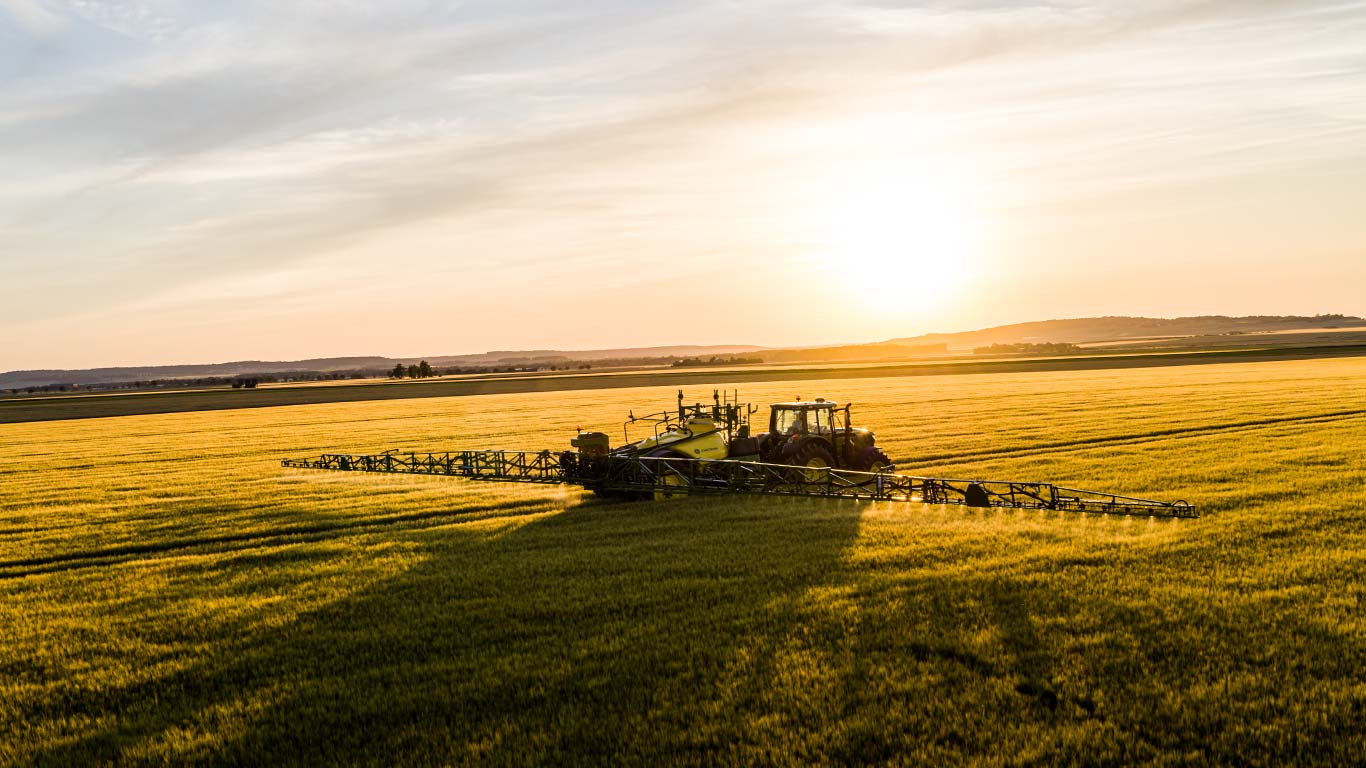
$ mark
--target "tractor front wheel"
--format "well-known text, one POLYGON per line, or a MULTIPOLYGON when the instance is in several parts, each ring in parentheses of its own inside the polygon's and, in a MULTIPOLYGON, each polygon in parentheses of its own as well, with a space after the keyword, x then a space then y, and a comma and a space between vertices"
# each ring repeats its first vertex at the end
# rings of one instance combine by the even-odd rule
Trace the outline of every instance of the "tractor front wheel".
POLYGON ((858 471, 880 473, 888 470, 894 467, 892 460, 878 447, 868 447, 860 451, 856 459, 855 467, 858 471))

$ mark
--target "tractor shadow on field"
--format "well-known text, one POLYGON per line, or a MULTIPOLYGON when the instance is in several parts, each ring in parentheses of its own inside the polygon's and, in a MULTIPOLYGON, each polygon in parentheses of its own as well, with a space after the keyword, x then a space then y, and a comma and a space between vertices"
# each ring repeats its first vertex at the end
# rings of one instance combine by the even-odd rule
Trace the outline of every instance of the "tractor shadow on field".
MULTIPOLYGON (((238 635, 219 638, 187 668, 150 682, 83 693, 75 706, 109 725, 39 756, 38 764, 179 760, 219 764, 425 764, 433 762, 557 762, 589 756, 634 761, 664 760, 672 750, 703 750, 733 736, 741 721, 716 730, 712 721, 752 710, 769 695, 772 679, 747 673, 750 652, 780 643, 791 630, 802 595, 837 573, 858 532, 860 505, 805 501, 769 503, 717 499, 654 503, 580 503, 484 537, 453 527, 391 533, 421 546, 417 565, 278 627, 242 626, 238 635)), ((277 561, 266 553, 251 567, 286 567, 307 554, 295 551, 277 561)))

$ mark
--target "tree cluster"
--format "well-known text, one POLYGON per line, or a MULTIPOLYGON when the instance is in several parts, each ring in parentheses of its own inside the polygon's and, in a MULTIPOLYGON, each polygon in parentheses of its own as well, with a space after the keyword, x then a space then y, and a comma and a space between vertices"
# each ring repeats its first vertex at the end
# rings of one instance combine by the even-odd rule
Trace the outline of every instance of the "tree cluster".
POLYGON ((997 354, 1003 355, 1010 354, 1045 355, 1068 354, 1082 352, 1082 348, 1072 343, 1025 343, 999 344, 974 348, 974 354, 982 355, 997 354))
POLYGON ((712 356, 708 359, 697 357, 680 358, 671 363, 671 367, 682 367, 743 364, 760 364, 764 362, 761 357, 745 357, 733 356, 712 356))
POLYGON ((428 378, 439 374, 429 365, 427 361, 423 360, 419 363, 406 366, 399 362, 389 373, 390 378, 401 379, 405 377, 415 379, 428 378))

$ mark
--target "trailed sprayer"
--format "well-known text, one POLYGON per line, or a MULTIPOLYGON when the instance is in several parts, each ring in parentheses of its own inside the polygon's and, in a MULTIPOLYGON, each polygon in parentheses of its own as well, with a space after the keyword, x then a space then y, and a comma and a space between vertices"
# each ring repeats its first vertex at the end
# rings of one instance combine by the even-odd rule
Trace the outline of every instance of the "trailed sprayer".
POLYGON ((1198 517, 1195 507, 1183 501, 1166 502, 1062 487, 1046 482, 934 478, 899 473, 870 430, 853 426, 852 407, 820 398, 770 404, 766 431, 753 433, 750 420, 761 409, 715 390, 711 403, 687 404, 680 390, 676 409, 640 416, 631 413, 623 425, 623 443, 614 449, 608 433, 582 430, 570 440, 570 450, 553 451, 466 450, 438 453, 325 454, 316 458, 283 460, 284 467, 461 477, 469 480, 577 485, 605 497, 633 500, 662 499, 695 494, 738 494, 875 500, 1161 517, 1198 517), (643 429, 648 435, 631 439, 643 429))

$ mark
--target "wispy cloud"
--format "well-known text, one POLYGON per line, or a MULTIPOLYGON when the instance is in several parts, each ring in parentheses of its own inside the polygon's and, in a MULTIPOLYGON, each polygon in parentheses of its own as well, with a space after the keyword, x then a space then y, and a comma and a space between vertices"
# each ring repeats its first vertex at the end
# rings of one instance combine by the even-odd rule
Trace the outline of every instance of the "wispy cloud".
MULTIPOLYGON (((102 313, 113 324, 193 305, 211 313, 258 298, 278 302, 286 285, 297 317, 309 315, 309 273, 332 292, 351 279, 350 302, 383 306, 384 292, 405 289, 424 296, 467 291, 471 274, 553 276, 568 288, 602 279, 645 287, 668 281, 682 263, 696 270, 784 262, 807 249, 808 220, 850 176, 935 164, 962 168, 1000 231, 1056 231, 1094 213, 1106 198, 1129 200, 1129 215, 1162 215, 1185 190, 1273 172, 1311 179, 1326 166, 1361 169, 1366 119, 1366 4, 1352 2, 956 3, 770 2, 551 3, 230 4, 85 2, 60 6, 32 0, 0 1, 0 294, 12 322, 59 323, 62 317, 102 313), (404 279, 402 264, 422 264, 421 273, 404 279)), ((1024 252, 1006 243, 993 258, 1004 269, 1024 252)), ((992 317, 964 306, 963 323, 992 317)), ((316 310, 330 300, 320 287, 311 298, 316 310)))

